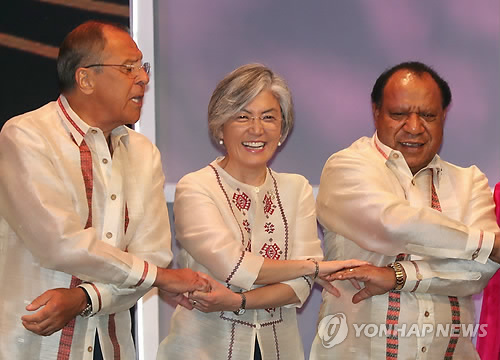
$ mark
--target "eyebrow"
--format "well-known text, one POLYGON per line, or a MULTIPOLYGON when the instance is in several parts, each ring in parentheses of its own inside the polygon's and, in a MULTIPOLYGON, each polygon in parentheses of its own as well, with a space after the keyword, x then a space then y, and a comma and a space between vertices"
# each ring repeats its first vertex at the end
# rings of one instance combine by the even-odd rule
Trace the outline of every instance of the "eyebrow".
MULTIPOLYGON (((270 109, 265 110, 261 112, 262 114, 267 113, 273 111, 278 111, 274 108, 270 108, 270 109)), ((243 112, 247 112, 245 113, 251 114, 251 112, 244 108, 245 109, 240 110, 243 112)))

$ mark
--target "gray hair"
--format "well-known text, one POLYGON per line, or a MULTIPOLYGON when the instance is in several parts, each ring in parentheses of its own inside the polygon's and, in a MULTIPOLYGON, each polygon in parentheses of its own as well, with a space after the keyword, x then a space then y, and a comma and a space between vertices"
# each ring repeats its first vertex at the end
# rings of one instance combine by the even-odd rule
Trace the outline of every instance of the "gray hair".
POLYGON ((267 67, 261 64, 248 64, 240 67, 225 76, 218 84, 213 93, 208 106, 208 122, 210 135, 217 145, 220 138, 224 124, 236 115, 258 95, 261 91, 269 89, 279 102, 282 116, 281 135, 280 142, 285 140, 293 126, 294 120, 294 111, 291 93, 283 78, 282 78, 267 67))

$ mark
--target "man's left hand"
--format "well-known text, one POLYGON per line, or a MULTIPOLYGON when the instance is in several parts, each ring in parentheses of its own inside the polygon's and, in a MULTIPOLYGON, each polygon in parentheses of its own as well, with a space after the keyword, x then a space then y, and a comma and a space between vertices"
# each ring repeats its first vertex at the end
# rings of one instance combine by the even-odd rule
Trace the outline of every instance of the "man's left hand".
POLYGON ((30 304, 25 309, 31 311, 39 310, 33 314, 22 316, 21 318, 23 326, 28 330, 36 334, 44 336, 48 336, 61 329, 72 319, 76 317, 85 307, 87 303, 86 295, 83 289, 78 288, 68 289, 60 288, 48 290, 39 296, 30 304))

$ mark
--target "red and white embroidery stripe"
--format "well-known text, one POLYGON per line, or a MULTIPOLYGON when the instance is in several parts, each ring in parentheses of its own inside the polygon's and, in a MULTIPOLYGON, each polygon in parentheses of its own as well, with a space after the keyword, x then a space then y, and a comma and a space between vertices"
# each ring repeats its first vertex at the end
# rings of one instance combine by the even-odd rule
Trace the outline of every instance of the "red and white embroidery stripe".
MULTIPOLYGON (((400 310, 400 291, 390 291, 388 297, 388 308, 386 318, 386 360, 398 358, 398 336, 397 327, 399 322, 400 310)), ((397 255, 396 261, 403 261, 407 254, 402 253, 397 255)))
MULTIPOLYGON (((460 310, 460 306, 458 298, 454 296, 448 296, 449 300, 451 309, 452 321, 452 328, 457 329, 457 331, 452 332, 450 338, 446 351, 444 359, 447 360, 452 360, 454 353, 460 334, 459 326, 461 322, 460 310)), ((431 178, 431 207, 441 212, 442 210, 434 183, 433 179, 434 173, 431 168, 432 175, 431 178)))

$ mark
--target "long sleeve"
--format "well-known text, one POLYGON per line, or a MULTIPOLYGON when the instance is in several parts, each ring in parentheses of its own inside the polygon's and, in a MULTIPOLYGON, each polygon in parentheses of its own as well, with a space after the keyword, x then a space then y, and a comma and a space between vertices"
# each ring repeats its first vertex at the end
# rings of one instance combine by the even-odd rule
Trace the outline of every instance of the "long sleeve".
MULTIPOLYGON (((407 281, 402 291, 412 291, 415 287, 415 291, 441 295, 466 296, 480 293, 500 266, 489 259, 485 265, 472 261, 457 259, 447 259, 425 258, 414 263, 407 261, 402 262, 407 275, 407 281), (418 278, 422 279, 417 286, 418 278)), ((496 222, 492 195, 485 176, 475 167, 471 182, 473 186, 469 195, 470 201, 465 204, 465 210, 463 217, 465 225, 491 232, 496 232, 500 231, 496 222)))
MULTIPOLYGON (((321 248, 320 241, 317 236, 317 225, 314 198, 311 187, 305 178, 304 180, 293 196, 297 197, 296 213, 294 220, 294 240, 292 249, 290 259, 302 260, 312 258, 319 260, 323 260, 323 254, 321 248)), ((302 306, 307 299, 310 293, 313 281, 310 277, 301 277, 299 278, 282 282, 290 286, 294 291, 300 301, 298 304, 293 304, 288 306, 302 306)))
POLYGON ((207 178, 199 178, 193 173, 186 176, 177 183, 174 205, 174 212, 176 235, 177 239, 185 250, 193 257, 195 261, 203 265, 207 269, 220 281, 227 281, 231 284, 249 290, 255 281, 264 260, 262 257, 245 250, 243 243, 234 234, 239 234, 241 229, 234 229, 238 225, 227 222, 222 213, 229 219, 233 215, 226 209, 225 198, 220 206, 216 202, 216 196, 220 196, 221 189, 204 186, 203 182, 207 178))
MULTIPOLYGON (((320 223, 327 229, 335 229, 335 232, 353 241, 359 246, 370 251, 392 256, 402 253, 452 258, 471 259, 479 246, 480 229, 471 227, 442 213, 438 213, 429 207, 411 206, 404 196, 404 189, 400 181, 389 168, 393 163, 388 163, 380 156, 376 157, 370 147, 361 152, 343 151, 331 156, 325 166, 321 177, 320 188, 317 200, 317 210, 320 223)), ((486 262, 493 245, 494 234, 485 230, 482 246, 475 260, 482 263, 486 262)), ((469 182, 454 184, 460 189, 475 186, 469 182)))
MULTIPOLYGON (((127 251, 151 264, 162 267, 167 267, 172 259, 170 228, 167 206, 163 194, 164 177, 162 169, 159 150, 152 145, 152 175, 149 179, 143 179, 142 184, 139 180, 135 185, 144 187, 143 198, 145 203, 144 212, 136 228, 130 236, 130 241, 127 246, 127 251)), ((138 290, 131 288, 123 288, 113 285, 98 283, 87 283, 82 285, 92 298, 93 314, 111 314, 130 309, 149 289, 138 290)), ((144 159, 144 150, 140 155, 144 159)))
POLYGON ((34 121, 29 116, 16 122, 11 121, 5 125, 0 135, 0 168, 2 172, 0 184, 0 212, 25 246, 43 267, 72 274, 83 279, 100 281, 123 287, 137 286, 142 283, 141 287, 148 288, 154 280, 155 266, 151 264, 148 278, 141 282, 146 266, 143 260, 136 257, 100 240, 93 227, 84 230, 84 223, 74 207, 86 205, 85 198, 81 199, 75 188, 81 183, 83 188, 78 149, 67 134, 62 138, 58 132, 53 140, 33 125, 34 121))

